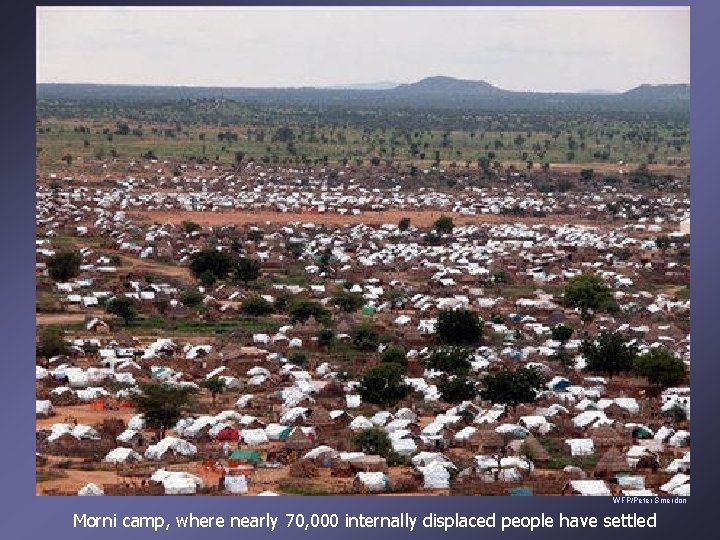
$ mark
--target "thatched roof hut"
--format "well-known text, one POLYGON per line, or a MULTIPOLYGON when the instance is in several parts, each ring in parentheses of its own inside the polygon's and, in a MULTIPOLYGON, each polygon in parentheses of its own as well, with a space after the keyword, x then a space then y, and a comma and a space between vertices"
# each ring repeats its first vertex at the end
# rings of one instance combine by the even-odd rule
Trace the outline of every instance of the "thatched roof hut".
POLYGON ((624 455, 615 447, 611 447, 598 461, 595 470, 595 474, 600 477, 608 477, 623 471, 628 471, 631 469, 624 455))
POLYGON ((311 437, 305 434, 302 429, 296 427, 287 439, 284 446, 289 450, 308 450, 313 448, 315 444, 311 437))
POLYGON ((321 426, 334 425, 335 423, 327 410, 322 406, 316 406, 311 410, 310 414, 307 418, 306 423, 311 426, 321 426))
POLYGON ((628 433, 619 431, 610 425, 608 424, 602 424, 588 430, 588 435, 597 447, 622 447, 631 444, 631 438, 628 433))
POLYGON ((530 435, 521 442, 521 448, 523 444, 529 451, 532 457, 533 462, 546 462, 550 459, 550 455, 547 451, 534 436, 530 435))
POLYGON ((483 453, 495 453, 499 451, 504 447, 505 443, 502 436, 501 436, 495 431, 493 427, 479 429, 467 439, 467 443, 471 450, 483 453))

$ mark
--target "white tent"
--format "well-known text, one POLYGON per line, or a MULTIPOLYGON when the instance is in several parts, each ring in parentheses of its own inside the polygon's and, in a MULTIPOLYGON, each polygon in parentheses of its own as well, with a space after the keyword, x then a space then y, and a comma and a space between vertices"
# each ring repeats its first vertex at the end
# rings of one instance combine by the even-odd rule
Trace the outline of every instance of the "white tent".
POLYGON ((123 463, 127 461, 141 461, 142 457, 140 454, 129 448, 124 448, 120 447, 112 450, 105 456, 104 461, 110 463, 123 463))
POLYGON ((370 491, 385 491, 389 486, 389 478, 385 473, 379 472, 357 472, 356 478, 370 491))
POLYGON ((151 476, 151 480, 161 482, 164 487, 166 495, 187 495, 196 493, 198 487, 203 487, 203 482, 201 478, 186 472, 178 471, 168 471, 163 469, 159 469, 151 476))
POLYGON ((36 400, 36 415, 45 416, 50 416, 53 412, 53 407, 51 401, 47 400, 36 400))
POLYGON ((423 475, 425 489, 445 489, 449 488, 450 474, 444 465, 437 462, 433 462, 428 465, 423 467, 418 467, 418 469, 423 475))
POLYGON ((174 437, 166 437, 154 445, 149 446, 146 450, 144 455, 145 459, 156 460, 162 459, 166 452, 170 451, 185 456, 191 456, 197 454, 197 448, 192 444, 182 439, 174 437))
POLYGON ((77 496, 104 496, 104 491, 95 484, 93 483, 88 483, 78 491, 77 496))

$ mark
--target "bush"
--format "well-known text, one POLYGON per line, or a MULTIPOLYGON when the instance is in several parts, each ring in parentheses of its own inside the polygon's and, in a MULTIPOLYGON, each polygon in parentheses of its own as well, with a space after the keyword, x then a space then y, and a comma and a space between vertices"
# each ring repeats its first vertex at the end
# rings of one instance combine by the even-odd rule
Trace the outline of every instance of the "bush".
POLYGON ((392 363, 397 364, 406 369, 408 362, 406 353, 402 350, 394 347, 391 347, 386 349, 381 353, 379 358, 381 363, 392 363))
POLYGON ((336 334, 332 329, 328 328, 323 328, 318 335, 318 345, 321 347, 327 348, 331 346, 335 342, 336 338, 336 334))
POLYGON ((78 252, 62 251, 54 254, 47 261, 48 273, 53 280, 59 282, 65 282, 75 277, 79 274, 82 261, 82 255, 78 252))
POLYGON ((340 290, 332 297, 333 304, 339 307, 345 312, 350 313, 357 311, 364 304, 364 300, 362 294, 350 292, 346 290, 340 290))
POLYGON ((183 305, 190 308, 196 307, 201 304, 204 299, 204 294, 196 289, 185 289, 180 294, 179 298, 183 305))
POLYGON ((447 234, 452 233, 454 227, 454 223, 452 218, 444 215, 436 220, 434 224, 435 228, 439 234, 447 234))
POLYGON ((273 305, 261 296, 252 296, 245 299, 242 304, 242 312, 251 316, 263 316, 271 314, 273 311, 273 305))
POLYGON ((189 220, 187 221, 183 221, 182 223, 182 227, 185 233, 190 234, 194 232, 200 231, 202 228, 199 224, 189 220))
POLYGON ((122 318, 126 326, 135 319, 136 319, 138 315, 136 299, 126 296, 117 296, 119 297, 114 297, 108 300, 106 304, 106 308, 108 312, 122 318))
POLYGON ((328 323, 330 319, 330 313, 320 304, 318 302, 306 299, 298 299, 290 302, 289 309, 290 321, 293 323, 301 322, 303 323, 308 320, 311 316, 318 321, 322 323, 328 323))
POLYGON ((503 270, 499 270, 492 274, 492 282, 499 284, 507 284, 511 282, 510 277, 508 273, 503 270))
POLYGON ((262 240, 263 238, 263 233, 261 230, 257 229, 250 229, 247 233, 246 237, 249 241, 258 242, 262 240))
POLYGON ((411 221, 409 217, 402 217, 399 222, 398 227, 400 231, 404 231, 408 230, 411 224, 411 221))
POLYGON ((299 259, 303 253, 305 247, 301 244, 296 242, 288 242, 285 246, 286 251, 292 258, 299 259))
POLYGON ((68 354, 69 350, 69 345, 64 339, 64 333, 62 328, 49 326, 51 327, 45 327, 40 330, 36 347, 36 352, 37 356, 48 358, 68 354))
POLYGON ((295 351, 290 354, 288 358, 289 362, 298 366, 302 367, 306 366, 308 362, 308 358, 307 354, 303 351, 295 351))
POLYGON ((354 328, 351 335, 354 348, 360 351, 372 351, 377 350, 379 343, 379 333, 369 325, 364 324, 354 328))

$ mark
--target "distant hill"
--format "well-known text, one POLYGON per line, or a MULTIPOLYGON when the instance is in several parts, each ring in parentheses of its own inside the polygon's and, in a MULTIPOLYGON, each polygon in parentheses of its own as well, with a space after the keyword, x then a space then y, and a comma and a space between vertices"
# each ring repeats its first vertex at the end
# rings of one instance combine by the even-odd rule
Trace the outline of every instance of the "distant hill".
POLYGON ((397 95, 433 95, 456 96, 460 95, 465 96, 487 96, 504 91, 485 81, 467 80, 444 76, 432 76, 413 83, 399 85, 392 91, 397 95))
POLYGON ((664 100, 690 100, 690 86, 687 84, 667 84, 655 85, 643 84, 624 93, 623 96, 639 99, 664 100))
POLYGON ((689 84, 642 85, 623 93, 519 92, 504 90, 482 80, 466 80, 443 76, 433 76, 411 83, 384 88, 381 83, 329 88, 258 88, 71 84, 37 84, 37 103, 55 107, 74 102, 92 102, 98 105, 116 103, 176 102, 182 100, 232 100, 242 103, 275 106, 345 107, 368 109, 419 109, 426 108, 459 111, 593 112, 656 112, 689 113, 689 84))

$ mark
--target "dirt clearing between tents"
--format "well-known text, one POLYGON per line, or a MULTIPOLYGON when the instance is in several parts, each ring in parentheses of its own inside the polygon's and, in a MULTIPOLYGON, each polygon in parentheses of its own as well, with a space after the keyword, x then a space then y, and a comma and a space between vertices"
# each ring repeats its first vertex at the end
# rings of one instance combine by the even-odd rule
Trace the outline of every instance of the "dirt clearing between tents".
POLYGON ((136 414, 134 409, 125 409, 109 411, 93 409, 90 404, 80 404, 82 405, 60 406, 54 406, 55 415, 48 417, 36 418, 36 429, 50 429, 51 426, 57 423, 62 423, 71 419, 77 420, 78 424, 92 425, 100 423, 109 418, 117 418, 122 419, 126 424, 136 414))

